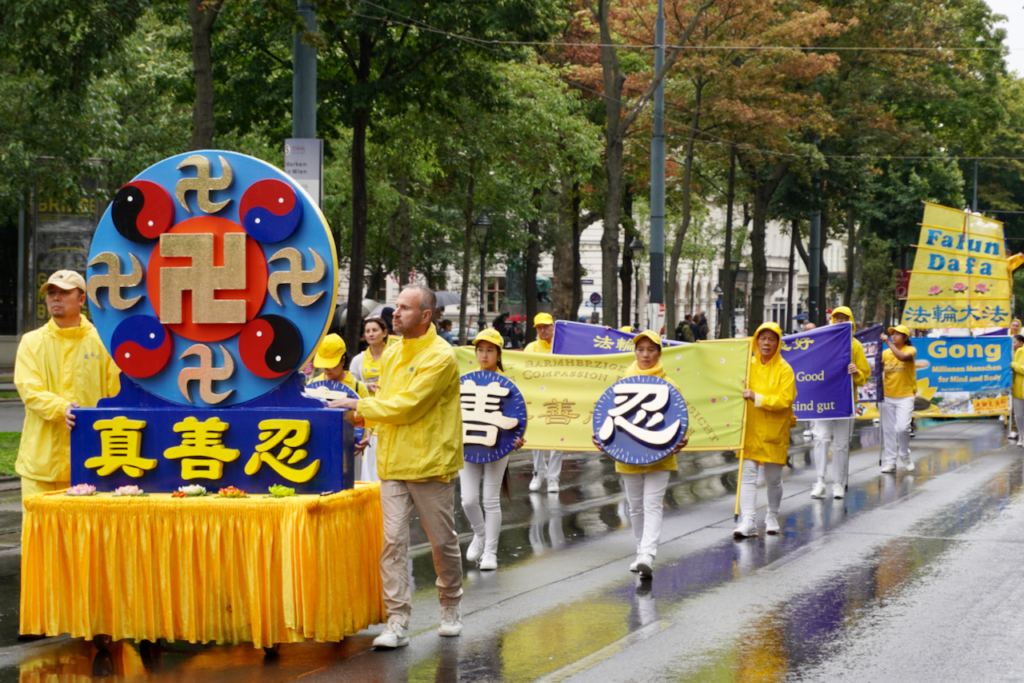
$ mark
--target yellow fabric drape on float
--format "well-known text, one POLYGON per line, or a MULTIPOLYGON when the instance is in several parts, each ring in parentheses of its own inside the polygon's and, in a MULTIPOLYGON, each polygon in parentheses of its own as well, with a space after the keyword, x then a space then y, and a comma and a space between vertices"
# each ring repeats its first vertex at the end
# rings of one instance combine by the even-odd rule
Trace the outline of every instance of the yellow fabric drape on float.
POLYGON ((23 634, 61 634, 90 638, 98 633, 120 638, 228 643, 251 642, 257 647, 305 640, 336 641, 386 619, 379 570, 383 531, 378 483, 326 496, 219 498, 172 499, 168 493, 128 499, 102 494, 85 498, 48 493, 27 498, 23 530, 20 630, 23 634))
POLYGON ((1012 316, 1012 270, 1019 264, 1007 254, 1002 222, 942 206, 926 203, 902 323, 912 329, 1008 327, 1012 316))

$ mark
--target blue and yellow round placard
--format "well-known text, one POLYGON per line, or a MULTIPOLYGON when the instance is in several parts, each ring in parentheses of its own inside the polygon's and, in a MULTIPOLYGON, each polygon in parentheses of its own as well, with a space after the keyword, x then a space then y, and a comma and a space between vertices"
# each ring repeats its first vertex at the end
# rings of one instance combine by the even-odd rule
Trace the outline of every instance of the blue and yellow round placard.
POLYGON ((514 444, 525 432, 527 415, 525 401, 520 391, 510 379, 498 373, 487 371, 474 371, 461 376, 461 403, 465 460, 470 463, 483 464, 496 461, 512 452, 514 444))
POLYGON ((119 190, 98 225, 90 250, 87 282, 92 318, 104 343, 122 372, 151 394, 178 404, 220 408, 246 403, 271 391, 309 360, 328 326, 335 306, 337 265, 334 241, 326 220, 307 194, 282 171, 258 159, 228 151, 202 151, 170 157, 148 168, 119 190))
POLYGON ((595 405, 593 425, 595 437, 600 441, 605 452, 617 461, 633 465, 647 465, 662 459, 672 453, 685 435, 688 427, 688 412, 685 400, 675 387, 661 378, 643 375, 618 380, 604 392, 595 405))

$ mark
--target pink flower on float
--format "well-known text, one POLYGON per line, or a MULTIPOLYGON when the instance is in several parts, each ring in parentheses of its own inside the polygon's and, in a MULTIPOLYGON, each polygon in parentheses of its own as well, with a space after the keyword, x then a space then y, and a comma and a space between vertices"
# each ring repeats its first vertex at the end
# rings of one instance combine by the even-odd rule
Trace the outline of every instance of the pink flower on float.
POLYGON ((952 285, 953 291, 959 293, 965 292, 967 289, 967 285, 961 282, 957 282, 952 285))
POLYGON ((929 288, 928 293, 931 296, 935 296, 941 294, 943 290, 937 285, 929 288))
POLYGON ((70 487, 65 494, 73 496, 86 496, 94 494, 96 491, 96 487, 88 484, 81 484, 70 487))
POLYGON ((112 495, 115 496, 138 496, 143 495, 144 492, 136 485, 127 485, 115 489, 112 495))
POLYGON ((982 283, 975 284, 975 291, 979 293, 989 293, 989 288, 986 284, 982 283))

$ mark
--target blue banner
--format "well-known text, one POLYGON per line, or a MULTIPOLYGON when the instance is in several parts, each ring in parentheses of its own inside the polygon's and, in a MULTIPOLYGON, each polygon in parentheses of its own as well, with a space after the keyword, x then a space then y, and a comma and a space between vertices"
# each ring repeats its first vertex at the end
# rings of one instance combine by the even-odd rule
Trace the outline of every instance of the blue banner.
POLYGON ((854 415, 853 382, 848 370, 852 357, 852 324, 844 323, 831 325, 794 335, 784 336, 782 355, 792 368, 796 377, 797 397, 792 409, 799 420, 850 418, 854 415))
MULTIPOLYGON (((566 355, 591 355, 633 352, 632 340, 636 335, 630 332, 623 332, 597 325, 558 320, 555 324, 554 336, 552 343, 552 353, 566 355)), ((662 339, 664 347, 686 345, 682 342, 662 339)))
POLYGON ((1012 338, 1008 336, 984 336, 975 338, 959 337, 919 338, 913 340, 917 360, 918 398, 927 400, 927 406, 915 406, 915 415, 955 416, 1004 414, 1009 408, 1009 397, 1013 376, 1012 365, 1012 338))

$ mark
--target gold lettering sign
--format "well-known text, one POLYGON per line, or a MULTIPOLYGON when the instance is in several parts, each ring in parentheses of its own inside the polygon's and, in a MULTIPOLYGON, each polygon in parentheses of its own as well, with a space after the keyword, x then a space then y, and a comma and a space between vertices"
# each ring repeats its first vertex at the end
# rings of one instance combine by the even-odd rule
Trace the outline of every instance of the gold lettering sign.
POLYGON ((108 269, 107 274, 95 274, 89 280, 87 286, 89 299, 99 308, 103 308, 98 298, 98 289, 106 287, 108 291, 109 304, 115 309, 120 310, 128 309, 140 300, 141 296, 125 299, 121 295, 121 289, 135 286, 141 283, 144 271, 139 261, 134 254, 130 254, 132 265, 132 271, 127 274, 121 275, 121 261, 119 256, 112 252, 103 252, 90 261, 89 267, 93 267, 98 264, 106 264, 108 269))
POLYGON ((233 172, 227 160, 222 156, 218 155, 223 171, 223 176, 216 178, 210 178, 210 160, 202 155, 192 155, 181 162, 176 168, 180 169, 191 166, 195 167, 198 174, 196 178, 184 178, 178 181, 175 187, 175 195, 180 204, 186 211, 191 212, 186 200, 186 193, 191 190, 196 191, 198 207, 204 212, 210 214, 216 213, 222 209, 230 203, 230 199, 219 202, 213 202, 209 199, 211 191, 228 189, 232 184, 233 172))
POLYGON ((161 267, 160 272, 160 319, 163 324, 178 324, 182 322, 182 291, 192 291, 192 322, 199 324, 212 323, 246 323, 246 302, 242 300, 220 300, 213 298, 216 290, 240 290, 246 287, 246 234, 237 233, 224 233, 224 266, 213 266, 214 235, 209 233, 189 234, 164 233, 160 239, 160 254, 165 257, 191 257, 192 265, 188 267, 161 267))
POLYGON ((197 380, 200 384, 200 396, 207 404, 216 404, 222 402, 234 391, 232 390, 222 393, 217 393, 212 390, 212 381, 227 380, 233 375, 234 367, 234 361, 228 350, 223 345, 219 345, 224 358, 224 366, 219 368, 213 365, 212 348, 202 344, 195 344, 184 352, 179 358, 183 359, 191 354, 199 357, 201 364, 197 367, 187 367, 181 370, 178 379, 178 387, 185 398, 191 403, 188 382, 197 380))
POLYGON ((271 296, 278 305, 283 305, 277 291, 278 287, 283 284, 290 285, 290 294, 294 303, 303 307, 311 305, 323 295, 324 291, 311 296, 305 295, 302 288, 302 284, 319 282, 323 277, 326 271, 325 263, 321 256, 314 250, 310 249, 314 262, 314 269, 307 271, 302 270, 302 256, 299 250, 290 247, 277 251, 267 262, 272 262, 279 259, 288 259, 290 269, 271 273, 268 282, 268 290, 271 296))

